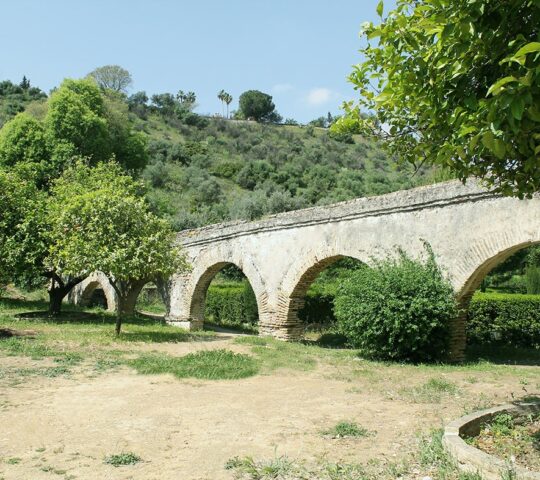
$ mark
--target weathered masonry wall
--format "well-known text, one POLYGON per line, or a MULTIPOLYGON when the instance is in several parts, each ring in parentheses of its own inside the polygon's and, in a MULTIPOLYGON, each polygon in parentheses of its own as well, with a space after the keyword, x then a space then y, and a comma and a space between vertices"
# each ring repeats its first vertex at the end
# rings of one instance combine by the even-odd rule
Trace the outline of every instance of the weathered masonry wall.
MULTIPOLYGON (((200 328, 204 320, 204 301, 207 289, 214 275, 226 264, 233 263, 243 270, 251 284, 258 302, 261 334, 286 339, 297 339, 303 330, 296 312, 302 307, 305 291, 320 272, 335 260, 347 255, 369 264, 373 259, 394 255, 399 247, 414 258, 424 253, 424 240, 430 244, 440 265, 449 277, 463 306, 467 306, 472 294, 488 271, 505 258, 521 248, 540 241, 540 198, 522 200, 497 196, 474 183, 464 184, 454 181, 394 193, 280 214, 256 222, 232 222, 181 232, 177 239, 184 247, 192 266, 191 271, 173 277, 169 282, 169 322, 189 328, 200 328)), ((451 343, 454 357, 459 358, 465 346, 465 315, 453 324, 451 343)))

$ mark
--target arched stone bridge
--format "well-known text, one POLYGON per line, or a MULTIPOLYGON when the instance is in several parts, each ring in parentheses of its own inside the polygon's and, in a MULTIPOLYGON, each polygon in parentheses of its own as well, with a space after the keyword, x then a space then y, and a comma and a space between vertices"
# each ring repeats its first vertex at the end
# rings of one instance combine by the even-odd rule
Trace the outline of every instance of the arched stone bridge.
MULTIPOLYGON (((405 191, 280 214, 259 221, 225 223, 179 233, 178 240, 184 247, 193 268, 189 273, 174 276, 168 283, 168 322, 192 329, 203 327, 206 290, 215 274, 227 264, 235 264, 245 273, 256 295, 259 312, 259 329, 261 334, 286 339, 298 339, 302 333, 302 325, 297 315, 310 284, 322 270, 338 259, 348 256, 369 264, 373 259, 395 254, 398 247, 415 258, 423 254, 425 240, 431 245, 439 264, 451 280, 460 303, 465 311, 472 295, 484 277, 493 267, 518 250, 540 241, 540 198, 525 200, 498 196, 473 183, 463 184, 453 181, 405 191)), ((452 356, 459 359, 464 351, 466 312, 452 324, 451 342, 452 356)))

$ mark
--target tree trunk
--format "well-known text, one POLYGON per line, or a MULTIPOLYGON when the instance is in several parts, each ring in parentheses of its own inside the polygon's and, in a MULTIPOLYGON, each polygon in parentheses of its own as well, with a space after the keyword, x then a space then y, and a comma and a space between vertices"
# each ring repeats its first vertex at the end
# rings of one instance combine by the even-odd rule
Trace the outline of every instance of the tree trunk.
POLYGON ((66 287, 53 287, 48 290, 49 300, 49 307, 48 311, 49 315, 54 316, 59 315, 61 311, 62 301, 69 291, 66 287))

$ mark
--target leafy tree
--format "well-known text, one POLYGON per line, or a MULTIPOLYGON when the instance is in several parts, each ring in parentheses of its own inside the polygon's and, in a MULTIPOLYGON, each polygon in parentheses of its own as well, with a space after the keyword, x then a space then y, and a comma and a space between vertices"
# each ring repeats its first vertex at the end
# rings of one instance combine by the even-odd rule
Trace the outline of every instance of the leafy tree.
POLYGON ((169 225, 151 213, 141 193, 142 185, 123 173, 121 167, 114 163, 102 163, 93 168, 79 162, 65 172, 61 179, 56 182, 50 216, 55 219, 50 257, 52 265, 67 274, 75 276, 99 270, 107 276, 118 296, 116 334, 120 333, 123 317, 133 312, 137 296, 144 285, 160 276, 166 277, 187 267, 186 263, 174 241, 175 237, 169 225))
POLYGON ((7 123, 0 131, 0 165, 7 167, 14 167, 32 173, 38 185, 45 183, 50 176, 56 174, 56 166, 50 162, 50 149, 44 126, 38 121, 26 113, 19 113, 19 114, 7 123))
POLYGON ((176 104, 176 100, 173 94, 167 93, 157 94, 152 95, 151 99, 154 109, 163 115, 170 116, 174 115, 176 104))
POLYGON ((7 121, 17 114, 25 110, 25 109, 30 102, 43 101, 47 95, 38 88, 29 86, 26 90, 19 85, 13 84, 10 80, 0 81, 0 127, 7 121))
POLYGON ((185 92, 183 90, 179 90, 176 96, 176 99, 178 102, 180 110, 191 111, 195 108, 196 104, 196 95, 193 91, 185 92))
POLYGON ((20 87, 24 90, 26 90, 30 89, 31 85, 29 79, 28 80, 26 76, 23 76, 23 78, 20 84, 19 83, 20 87))
POLYGON ((88 74, 93 78, 102 89, 109 89, 118 92, 124 92, 132 85, 132 78, 129 72, 123 68, 117 65, 108 65, 97 68, 88 74))
POLYGON ((9 280, 20 286, 31 288, 46 286, 49 294, 49 314, 55 315, 60 313, 62 300, 73 287, 83 279, 84 275, 77 276, 65 275, 61 269, 56 268, 50 263, 49 250, 52 241, 53 217, 49 216, 48 207, 49 196, 43 191, 38 190, 34 182, 28 180, 12 171, 8 173, 0 174, 0 186, 3 193, 0 196, 5 209, 3 219, 0 223, 0 256, 2 260, 2 270, 7 273, 9 280))
POLYGON ((272 116, 275 110, 275 106, 272 100, 272 96, 256 90, 250 90, 241 94, 239 101, 239 109, 244 118, 248 119, 252 118, 258 122, 267 120, 269 118, 273 118, 272 116))
POLYGON ((112 94, 103 95, 92 80, 74 80, 68 79, 51 95, 47 112, 42 122, 25 113, 17 116, 5 124, 0 131, 0 164, 34 171, 37 184, 45 187, 52 178, 59 175, 67 162, 74 157, 81 156, 89 158, 94 162, 104 161, 114 156, 128 170, 141 170, 146 164, 147 160, 145 136, 133 131, 125 102, 112 94))
POLYGON ((0 205, 2 205, 2 213, 0 217, 0 285, 16 279, 17 275, 21 275, 24 265, 22 265, 20 253, 23 246, 21 242, 27 236, 24 227, 27 218, 40 208, 40 194, 33 182, 27 180, 18 173, 0 168, 0 205))
POLYGON ((137 115, 142 118, 146 118, 148 107, 148 103, 149 99, 145 91, 140 91, 128 97, 127 103, 129 110, 133 112, 137 115))
POLYGON ((536 0, 513 0, 490 2, 483 0, 398 0, 397 7, 383 18, 383 3, 379 2, 378 11, 382 19, 379 25, 367 23, 362 30, 368 45, 360 51, 366 60, 355 67, 350 79, 361 96, 357 103, 346 106, 350 118, 356 120, 363 133, 382 138, 391 152, 414 164, 426 162, 451 168, 461 180, 475 175, 504 194, 528 196, 540 189, 540 3, 536 0), (361 117, 360 109, 374 112, 373 117, 361 117))

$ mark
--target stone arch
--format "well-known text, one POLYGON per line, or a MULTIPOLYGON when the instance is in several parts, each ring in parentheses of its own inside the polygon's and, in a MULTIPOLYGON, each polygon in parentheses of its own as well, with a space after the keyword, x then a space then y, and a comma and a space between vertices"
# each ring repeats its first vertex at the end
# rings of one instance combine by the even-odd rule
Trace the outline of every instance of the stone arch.
POLYGON ((267 294, 259 273, 249 258, 239 258, 230 254, 222 254, 214 252, 212 254, 206 255, 200 255, 194 262, 194 267, 190 275, 185 296, 187 302, 185 306, 190 324, 190 329, 202 329, 204 322, 204 315, 206 295, 211 282, 219 271, 228 265, 234 265, 240 269, 246 277, 252 288, 256 298, 259 317, 259 323, 269 314, 267 306, 267 294))
POLYGON ((456 295, 460 312, 458 316, 451 326, 450 337, 450 359, 460 361, 464 359, 466 346, 467 342, 466 333, 469 306, 475 292, 480 286, 482 281, 491 270, 514 254, 523 249, 540 243, 540 240, 536 241, 530 240, 510 246, 512 240, 509 235, 502 235, 498 242, 494 243, 493 239, 484 241, 478 245, 471 247, 469 257, 469 262, 471 258, 475 259, 477 263, 476 267, 461 286, 456 295))
POLYGON ((101 273, 93 273, 74 288, 70 294, 70 299, 75 305, 84 306, 88 306, 96 289, 102 289, 107 303, 107 311, 116 311, 117 305, 117 297, 115 291, 108 281, 108 279, 101 273))
POLYGON ((328 248, 319 253, 311 252, 302 260, 293 265, 283 280, 277 311, 273 321, 262 329, 261 333, 271 335, 284 340, 300 340, 303 335, 304 326, 297 313, 302 309, 305 303, 305 296, 310 286, 321 272, 339 260, 346 258, 352 258, 366 264, 370 263, 367 255, 361 252, 342 250, 337 248, 328 248))

